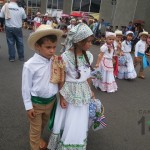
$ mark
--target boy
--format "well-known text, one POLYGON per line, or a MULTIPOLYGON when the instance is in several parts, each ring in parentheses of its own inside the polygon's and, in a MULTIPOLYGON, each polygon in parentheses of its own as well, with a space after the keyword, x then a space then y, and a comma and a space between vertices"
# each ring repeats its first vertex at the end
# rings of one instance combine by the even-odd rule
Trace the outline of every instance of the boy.
POLYGON ((135 68, 140 62, 140 70, 138 76, 138 77, 142 79, 146 78, 144 76, 144 70, 148 65, 149 67, 149 64, 145 55, 145 52, 147 48, 147 43, 146 43, 148 35, 148 32, 144 31, 139 34, 140 39, 141 40, 137 42, 135 46, 135 55, 134 62, 135 68))
POLYGON ((55 101, 56 101, 56 94, 58 91, 58 85, 50 82, 51 75, 52 61, 54 55, 56 50, 57 39, 61 36, 62 36, 62 31, 57 29, 53 29, 51 26, 47 25, 41 25, 36 31, 29 36, 28 40, 28 44, 31 49, 35 50, 35 55, 31 58, 24 64, 22 76, 22 94, 25 107, 25 110, 26 108, 30 123, 30 142, 31 150, 39 150, 40 146, 40 142, 41 134, 48 120, 55 101))

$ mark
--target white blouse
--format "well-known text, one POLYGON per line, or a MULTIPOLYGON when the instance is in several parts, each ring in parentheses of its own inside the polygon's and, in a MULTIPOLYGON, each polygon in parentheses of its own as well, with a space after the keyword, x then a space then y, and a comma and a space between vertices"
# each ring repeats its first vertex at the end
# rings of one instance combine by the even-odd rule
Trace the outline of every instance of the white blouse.
POLYGON ((140 41, 139 40, 135 46, 135 57, 139 56, 138 55, 138 51, 139 52, 143 54, 145 54, 146 48, 146 42, 141 40, 140 41))
POLYGON ((104 53, 103 57, 110 59, 112 59, 114 53, 114 49, 112 47, 110 52, 109 53, 107 44, 105 44, 100 47, 100 52, 103 52, 104 53))
POLYGON ((58 91, 58 85, 50 82, 51 68, 51 59, 49 60, 43 57, 36 53, 35 53, 33 57, 31 58, 24 64, 22 76, 22 94, 24 103, 26 110, 29 110, 33 108, 31 100, 31 95, 34 96, 36 96, 44 98, 48 98, 54 96, 58 91))
MULTIPOLYGON (((78 66, 79 71, 80 69, 81 76, 78 80, 77 78, 76 80, 77 74, 75 67, 75 60, 74 53, 72 51, 68 50, 69 51, 65 51, 62 55, 62 57, 66 65, 66 81, 71 82, 83 82, 87 80, 90 76, 91 71, 90 68, 91 67, 88 67, 87 63, 83 55, 81 56, 77 56, 78 66)), ((90 65, 93 61, 93 55, 88 51, 86 52, 89 59, 90 65)))
POLYGON ((122 51, 126 53, 127 51, 127 53, 130 52, 131 52, 132 44, 131 46, 131 41, 126 41, 125 39, 122 43, 122 51))
POLYGON ((39 23, 41 23, 42 19, 38 17, 35 17, 34 20, 34 22, 39 23))

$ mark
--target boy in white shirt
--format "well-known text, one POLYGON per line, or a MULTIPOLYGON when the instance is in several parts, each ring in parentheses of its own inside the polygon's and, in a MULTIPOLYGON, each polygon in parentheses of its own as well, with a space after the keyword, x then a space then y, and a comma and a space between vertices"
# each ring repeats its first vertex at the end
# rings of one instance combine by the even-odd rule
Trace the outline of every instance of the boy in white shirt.
POLYGON ((56 94, 58 91, 58 84, 55 84, 51 82, 50 81, 51 76, 52 60, 56 50, 56 46, 58 38, 62 35, 62 31, 57 29, 53 29, 51 26, 47 25, 41 25, 37 30, 30 35, 28 39, 28 44, 31 49, 35 50, 35 55, 31 58, 24 64, 22 76, 22 94, 25 107, 26 110, 29 118, 30 124, 30 142, 31 150, 39 150, 40 146, 40 140, 42 132, 48 120, 52 110, 54 104, 56 100, 56 94))
POLYGON ((146 57, 145 52, 147 48, 147 44, 146 41, 148 36, 148 32, 144 31, 139 34, 140 39, 135 46, 135 55, 134 62, 135 68, 140 62, 140 69, 138 77, 142 79, 146 78, 144 76, 144 70, 148 65, 149 67, 149 64, 146 57))

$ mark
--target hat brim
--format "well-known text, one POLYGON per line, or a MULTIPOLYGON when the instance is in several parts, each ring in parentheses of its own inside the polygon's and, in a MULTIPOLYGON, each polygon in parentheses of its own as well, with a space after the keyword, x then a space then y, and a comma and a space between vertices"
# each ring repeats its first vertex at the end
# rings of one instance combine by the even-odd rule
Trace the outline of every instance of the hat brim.
POLYGON ((58 39, 63 35, 63 31, 62 31, 58 29, 48 29, 50 30, 45 29, 47 30, 42 30, 35 32, 31 33, 31 34, 28 39, 28 45, 30 49, 35 50, 36 50, 35 47, 35 43, 41 38, 48 35, 56 35, 58 39))
POLYGON ((140 37, 143 35, 149 36, 148 35, 148 33, 143 33, 139 34, 139 38, 140 37))

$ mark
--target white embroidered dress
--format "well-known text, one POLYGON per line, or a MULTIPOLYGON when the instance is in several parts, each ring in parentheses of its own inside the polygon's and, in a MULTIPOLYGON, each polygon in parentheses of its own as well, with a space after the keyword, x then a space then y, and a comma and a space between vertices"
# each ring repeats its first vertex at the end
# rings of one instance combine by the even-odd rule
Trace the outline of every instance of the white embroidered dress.
MULTIPOLYGON (((88 127, 89 111, 89 102, 91 98, 91 91, 89 86, 87 82, 87 80, 90 76, 90 72, 91 72, 90 68, 88 67, 85 59, 84 56, 77 56, 78 65, 81 75, 80 79, 76 79, 77 74, 75 68, 75 62, 74 53, 70 51, 67 51, 62 54, 62 57, 66 64, 66 76, 65 83, 60 92, 68 103, 68 105, 66 109, 62 109, 60 105, 60 102, 58 102, 57 107, 55 118, 53 131, 50 137, 50 139, 48 145, 48 149, 53 150, 86 150, 86 143, 88 127)), ((93 61, 93 55, 88 51, 86 52, 90 62, 91 64, 93 61)))
POLYGON ((135 71, 132 58, 131 53, 130 55, 131 49, 131 42, 125 40, 125 41, 122 42, 122 50, 124 55, 119 57, 119 61, 118 74, 118 78, 121 79, 133 79, 137 77, 136 71, 135 71))
POLYGON ((103 57, 99 65, 98 69, 101 73, 102 74, 102 78, 101 80, 97 79, 93 79, 93 84, 96 88, 100 88, 102 92, 103 91, 109 92, 113 92, 117 91, 117 84, 116 84, 113 72, 114 68, 113 70, 113 65, 112 58, 114 53, 114 49, 111 49, 110 53, 109 54, 108 47, 105 43, 100 49, 100 51, 104 53, 103 57))

